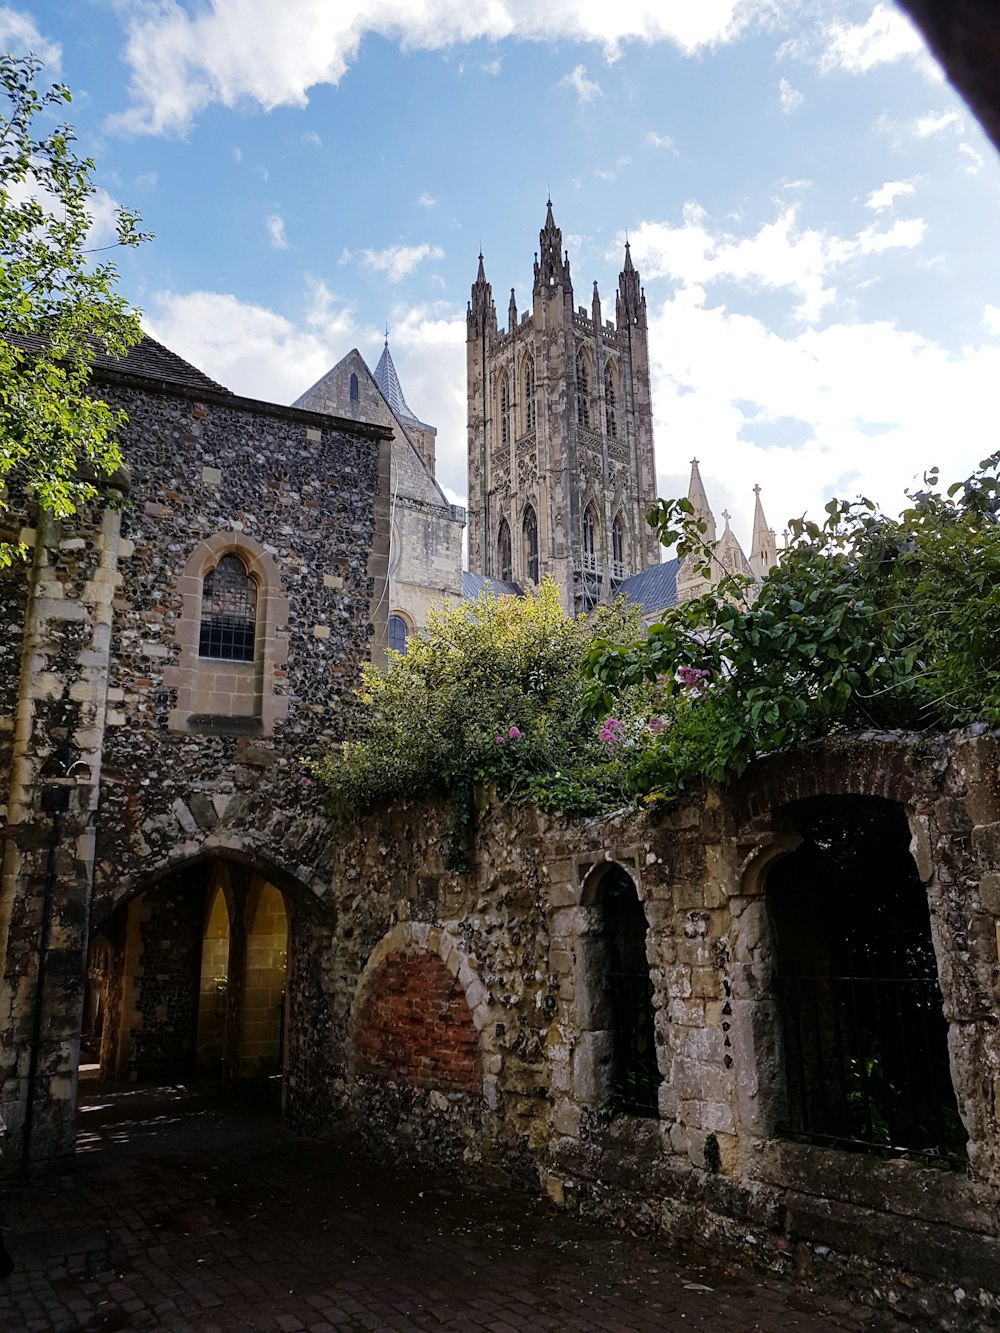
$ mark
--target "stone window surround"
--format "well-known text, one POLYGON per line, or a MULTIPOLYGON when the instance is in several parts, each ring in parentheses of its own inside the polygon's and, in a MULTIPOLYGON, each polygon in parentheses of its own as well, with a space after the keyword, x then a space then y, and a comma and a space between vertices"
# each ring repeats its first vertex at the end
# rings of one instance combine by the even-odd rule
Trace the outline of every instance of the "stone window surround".
MULTIPOLYGON (((801 845, 801 836, 784 815, 783 803, 772 807, 771 815, 760 820, 747 841, 752 841, 739 868, 736 902, 731 902, 733 923, 731 976, 732 1032, 736 1064, 736 1108, 744 1169, 753 1177, 785 1188, 807 1171, 822 1172, 832 1193, 854 1190, 860 1196, 866 1186, 880 1192, 886 1204, 902 1216, 915 1215, 914 1193, 924 1173, 946 1177, 945 1198, 950 1198, 954 1209, 976 1204, 985 1182, 977 1179, 977 1143, 982 1127, 969 1122, 970 1174, 942 1173, 906 1157, 882 1161, 876 1157, 831 1147, 803 1144, 778 1136, 775 1125, 787 1116, 787 1091, 780 1010, 773 982, 773 939, 767 904, 767 881, 770 868, 801 845)), ((941 962, 950 953, 937 936, 942 927, 936 916, 934 873, 921 876, 930 895, 932 935, 949 1027, 950 1074, 960 1109, 974 1105, 962 1076, 981 1063, 970 1050, 963 1059, 962 1048, 969 1036, 951 1015, 947 971, 942 975, 941 962)), ((884 790, 856 792, 885 796, 903 806, 913 835, 911 852, 920 845, 920 818, 909 801, 884 790)), ((819 794, 835 797, 845 793, 830 789, 819 794)))
POLYGON ((287 662, 288 650, 287 624, 289 609, 288 599, 281 593, 280 573, 274 561, 260 544, 239 531, 219 532, 196 545, 176 583, 183 603, 175 639, 180 649, 178 662, 164 671, 164 685, 177 689, 177 701, 169 716, 168 729, 180 733, 200 730, 199 718, 212 719, 211 730, 224 732, 226 720, 233 723, 232 730, 269 738, 276 722, 287 716, 287 698, 272 691, 273 672, 287 662), (232 662, 200 657, 198 652, 202 614, 203 580, 225 554, 238 554, 257 585, 257 617, 254 661, 232 662))

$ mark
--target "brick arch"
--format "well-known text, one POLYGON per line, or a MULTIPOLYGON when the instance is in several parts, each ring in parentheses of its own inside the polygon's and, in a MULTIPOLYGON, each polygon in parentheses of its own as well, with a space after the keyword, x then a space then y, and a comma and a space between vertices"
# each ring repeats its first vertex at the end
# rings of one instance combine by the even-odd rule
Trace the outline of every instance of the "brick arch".
POLYGON ((348 1051, 352 1076, 366 1074, 423 1089, 485 1095, 490 1105, 496 1102, 498 1058, 495 1048, 495 1022, 485 991, 468 956, 457 939, 445 930, 412 923, 399 923, 386 934, 372 952, 357 983, 348 1026, 348 1051))

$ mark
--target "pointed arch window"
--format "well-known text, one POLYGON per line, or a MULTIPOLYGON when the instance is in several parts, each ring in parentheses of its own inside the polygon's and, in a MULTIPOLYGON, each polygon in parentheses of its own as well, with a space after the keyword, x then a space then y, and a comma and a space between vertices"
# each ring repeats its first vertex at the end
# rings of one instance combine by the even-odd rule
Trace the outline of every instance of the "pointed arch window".
POLYGON ((222 556, 214 568, 207 573, 203 581, 202 608, 199 643, 199 657, 221 660, 249 662, 254 660, 257 607, 257 587, 241 558, 232 552, 222 556))
POLYGON ((617 438, 617 403, 615 385, 615 370, 613 362, 606 367, 605 374, 605 407, 606 433, 611 438, 617 438))
POLYGON ((536 421, 535 382, 535 371, 533 359, 530 355, 526 362, 524 372, 525 429, 527 433, 535 429, 536 421))
POLYGON ((576 372, 577 406, 577 415, 578 423, 586 427, 590 426, 589 401, 589 372, 586 357, 582 349, 577 353, 576 372))
POLYGON ((597 516, 592 504, 588 504, 583 514, 583 563, 586 570, 596 570, 597 564, 597 535, 598 527, 597 516))
POLYGON ((357 373, 352 373, 350 377, 349 391, 350 401, 355 402, 359 400, 359 383, 357 373))
POLYGON ((625 553, 625 540, 624 527, 621 515, 617 514, 612 525, 612 557, 614 578, 624 578, 625 553))
POLYGON ((388 648, 402 655, 406 654, 408 627, 405 620, 398 614, 390 614, 388 621, 388 648))
POLYGON ((501 444, 506 445, 510 443, 510 403, 509 382, 506 373, 501 376, 499 391, 500 437, 501 444))
POLYGON ((506 519, 502 519, 499 527, 497 541, 497 578, 503 582, 511 582, 513 577, 512 564, 512 549, 510 528, 506 519))
POLYGON ((537 519, 534 508, 529 504, 525 512, 523 529, 524 566, 529 580, 536 584, 539 582, 539 552, 537 519))

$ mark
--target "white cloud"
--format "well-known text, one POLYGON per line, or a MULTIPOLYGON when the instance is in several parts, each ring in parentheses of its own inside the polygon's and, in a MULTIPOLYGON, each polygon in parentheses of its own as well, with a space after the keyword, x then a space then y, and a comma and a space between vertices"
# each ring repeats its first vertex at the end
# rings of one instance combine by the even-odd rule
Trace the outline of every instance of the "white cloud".
POLYGON ((321 147, 322 145, 322 137, 314 130, 310 129, 302 135, 302 142, 307 145, 321 147))
POLYGON ((958 144, 958 150, 967 160, 962 166, 963 173, 971 175, 978 175, 986 165, 986 160, 979 152, 966 142, 958 144))
POLYGON ((395 283, 407 276, 425 259, 440 260, 446 256, 440 247, 424 243, 416 246, 395 245, 378 251, 366 249, 359 252, 361 266, 369 271, 385 273, 389 282, 395 283))
POLYGON ((870 192, 865 201, 865 206, 874 211, 882 211, 893 206, 897 198, 915 193, 915 187, 913 183, 905 181, 896 181, 892 182, 886 182, 879 188, 870 192))
POLYGON ((794 111, 804 100, 804 95, 790 84, 785 78, 781 78, 779 85, 779 95, 781 110, 787 115, 794 111))
POLYGON ((915 57, 922 61, 927 59, 923 40, 912 23, 894 6, 879 0, 864 23, 856 24, 833 23, 826 29, 827 44, 821 60, 821 68, 825 71, 839 70, 850 73, 866 73, 877 65, 915 57))
POLYGON ((234 160, 237 162, 241 161, 243 156, 241 148, 235 145, 232 150, 234 160))
POLYGON ((31 15, 5 7, 0 7, 0 46, 5 51, 18 56, 32 54, 42 60, 46 68, 43 73, 51 78, 58 78, 60 73, 62 49, 59 43, 41 35, 31 15))
POLYGON ((761 483, 767 518, 780 533, 788 518, 807 510, 816 518, 831 494, 849 498, 864 492, 894 513, 903 503, 902 491, 928 467, 940 462, 945 480, 964 475, 994 448, 995 386, 1000 380, 1000 343, 966 347, 960 353, 888 322, 836 323, 783 338, 756 318, 701 303, 692 291, 683 289, 650 316, 650 336, 655 422, 663 492, 685 494, 688 458, 697 454, 716 515, 727 505, 734 514, 734 531, 747 540, 751 531, 754 482, 761 483))
POLYGON ((265 222, 265 228, 269 236, 272 248, 283 250, 288 248, 289 244, 285 232, 285 224, 283 218, 279 215, 275 214, 268 217, 265 222))
POLYGON ((988 304, 984 308, 983 319, 982 321, 984 325, 991 333, 1000 334, 1000 307, 988 304))
POLYGON ((649 131, 645 137, 646 144, 656 148, 668 149, 676 155, 678 151, 671 136, 659 134, 653 131, 649 131))
POLYGON ((942 133, 946 129, 952 126, 957 126, 961 129, 963 125, 963 121, 959 112, 955 110, 950 110, 937 115, 930 113, 915 120, 912 125, 912 131, 916 137, 923 139, 942 133))
POLYGON ((582 64, 577 64, 571 72, 560 81, 560 86, 572 89, 576 92, 581 103, 588 103, 603 95, 603 91, 598 83, 587 78, 586 67, 582 64))
POLYGON ((501 71, 503 63, 502 57, 498 57, 491 61, 481 65, 481 71, 491 77, 497 77, 501 71))
POLYGON ((281 403, 291 403, 342 357, 357 335, 351 312, 320 282, 309 283, 306 303, 298 323, 229 294, 204 291, 186 293, 156 292, 144 316, 144 325, 154 337, 235 392, 251 397, 281 403))
POLYGON ((129 132, 182 132, 202 109, 216 102, 231 108, 246 99, 268 110, 281 105, 305 106, 311 87, 338 83, 356 57, 363 37, 375 33, 408 49, 441 50, 482 39, 559 40, 596 45, 611 59, 624 41, 666 42, 688 55, 735 39, 753 25, 776 16, 775 0, 700 0, 696 3, 663 4, 663 0, 632 0, 626 5, 581 4, 578 0, 511 0, 491 4, 454 0, 356 0, 349 5, 317 0, 214 0, 191 13, 175 0, 132 7, 125 59, 130 68, 132 105, 111 123, 129 132))
POLYGON ((436 206, 438 201, 428 191, 423 191, 418 198, 417 202, 420 207, 427 208, 432 208, 436 206))
POLYGON ((716 280, 732 280, 747 287, 790 291, 797 299, 796 315, 813 323, 837 297, 834 281, 839 271, 867 256, 898 248, 914 248, 924 236, 924 224, 921 218, 897 222, 885 232, 870 227, 849 238, 810 228, 799 228, 797 204, 784 206, 774 222, 763 224, 753 236, 737 236, 711 230, 706 212, 694 202, 684 205, 682 226, 645 221, 631 235, 633 256, 647 282, 659 277, 668 277, 704 298, 704 286, 716 280))

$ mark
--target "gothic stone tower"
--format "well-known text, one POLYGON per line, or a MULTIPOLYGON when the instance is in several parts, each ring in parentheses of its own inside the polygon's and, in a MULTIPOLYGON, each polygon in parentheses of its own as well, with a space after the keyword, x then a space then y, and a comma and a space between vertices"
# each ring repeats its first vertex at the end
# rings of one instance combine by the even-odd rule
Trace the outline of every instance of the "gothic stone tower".
POLYGON ((506 330, 498 329, 495 307, 481 256, 467 315, 467 380, 469 459, 469 562, 471 572, 524 585, 551 574, 562 590, 565 609, 576 613, 612 599, 621 580, 659 561, 658 541, 645 523, 645 512, 656 497, 645 298, 626 243, 624 267, 619 277, 615 323, 603 321, 596 281, 590 311, 574 308, 570 266, 549 202, 534 267, 532 308, 518 317, 512 288, 506 330))

